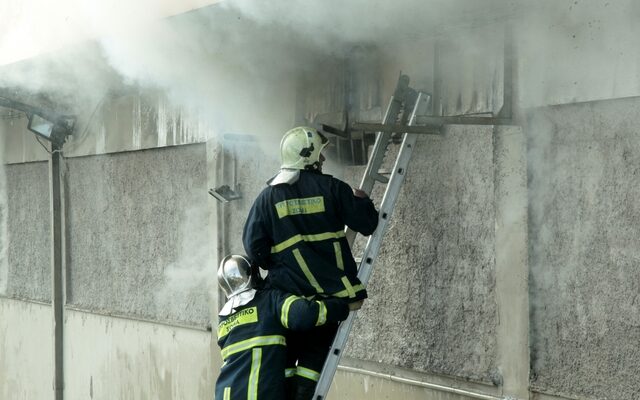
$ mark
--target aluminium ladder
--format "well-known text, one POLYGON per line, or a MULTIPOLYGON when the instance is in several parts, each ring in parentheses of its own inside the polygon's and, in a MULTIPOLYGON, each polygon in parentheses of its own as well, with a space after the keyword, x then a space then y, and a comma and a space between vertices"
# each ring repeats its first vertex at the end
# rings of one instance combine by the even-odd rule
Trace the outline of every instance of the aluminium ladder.
MULTIPOLYGON (((378 132, 373 150, 359 189, 371 194, 376 181, 387 185, 379 211, 379 222, 376 230, 368 239, 362 258, 358 272, 358 277, 366 288, 372 271, 374 262, 378 254, 393 209, 397 198, 414 148, 419 134, 413 133, 404 133, 401 146, 389 179, 381 171, 389 143, 395 137, 389 132, 378 132)), ((416 92, 408 86, 409 78, 405 75, 401 75, 394 95, 391 99, 383 120, 384 126, 397 123, 404 125, 414 125, 417 116, 426 114, 430 104, 430 98, 428 94, 416 92)), ((346 320, 341 323, 319 378, 314 395, 312 400, 325 400, 340 360, 355 319, 355 312, 351 312, 346 320)), ((351 246, 355 237, 356 233, 347 229, 347 238, 351 246)))

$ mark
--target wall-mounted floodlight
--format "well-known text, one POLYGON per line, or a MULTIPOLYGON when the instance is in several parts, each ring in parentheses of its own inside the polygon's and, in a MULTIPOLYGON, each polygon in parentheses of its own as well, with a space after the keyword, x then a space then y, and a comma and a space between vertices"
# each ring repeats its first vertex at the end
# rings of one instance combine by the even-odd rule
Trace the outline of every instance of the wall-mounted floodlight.
POLYGON ((75 117, 62 115, 22 103, 0 96, 0 106, 22 111, 26 113, 29 121, 27 128, 32 132, 45 139, 53 143, 57 147, 61 147, 64 143, 67 137, 72 134, 76 121, 75 117))
POLYGON ((47 140, 57 144, 61 146, 69 135, 73 132, 73 128, 75 124, 75 118, 66 116, 54 118, 48 117, 48 118, 36 113, 28 114, 29 122, 27 128, 32 132, 47 140))
POLYGON ((50 141, 53 130, 55 123, 44 118, 36 114, 34 114, 29 117, 28 129, 33 132, 43 137, 50 141))
POLYGON ((241 194, 237 192, 232 189, 227 185, 223 185, 216 188, 211 189, 207 192, 212 196, 223 203, 231 202, 229 201, 237 200, 242 198, 241 194))

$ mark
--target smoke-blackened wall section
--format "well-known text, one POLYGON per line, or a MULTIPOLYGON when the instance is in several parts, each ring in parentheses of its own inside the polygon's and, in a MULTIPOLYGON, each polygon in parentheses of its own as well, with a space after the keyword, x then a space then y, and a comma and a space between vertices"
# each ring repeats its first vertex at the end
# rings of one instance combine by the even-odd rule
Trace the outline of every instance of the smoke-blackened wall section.
POLYGON ((175 321, 204 326, 208 321, 207 272, 208 268, 207 247, 214 245, 209 239, 207 226, 206 161, 205 144, 199 144, 109 155, 68 159, 67 193, 67 219, 69 260, 68 269, 68 303, 78 308, 166 321, 175 321))
POLYGON ((638 134, 640 99, 632 98, 609 101, 569 105, 537 110, 529 128, 530 278, 532 387, 537 390, 570 395, 574 397, 632 399, 640 396, 637 373, 640 368, 640 275, 638 268, 640 261, 640 208, 637 200, 640 195, 640 146, 638 134))
POLYGON ((49 178, 48 165, 45 161, 32 163, 7 165, 3 166, 6 174, 8 210, 8 271, 6 279, 6 293, 0 293, 9 297, 48 302, 51 300, 51 232, 49 190, 49 178))
POLYGON ((356 358, 386 363, 419 370, 490 382, 496 378, 496 355, 495 252, 493 162, 492 129, 487 127, 450 127, 443 138, 420 138, 416 148, 368 289, 370 297, 358 317, 347 353, 356 358))

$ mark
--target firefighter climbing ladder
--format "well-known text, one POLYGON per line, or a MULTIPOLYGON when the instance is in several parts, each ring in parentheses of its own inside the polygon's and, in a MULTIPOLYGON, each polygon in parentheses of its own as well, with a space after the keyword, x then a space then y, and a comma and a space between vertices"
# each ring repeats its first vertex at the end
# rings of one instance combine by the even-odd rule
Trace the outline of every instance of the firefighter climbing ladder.
MULTIPOLYGON (((402 143, 389 179, 381 170, 390 141, 395 138, 392 132, 380 131, 377 135, 373 150, 360 186, 361 190, 370 194, 376 181, 387 185, 384 194, 379 213, 380 217, 377 229, 369 238, 364 251, 358 273, 358 277, 366 288, 372 271, 374 262, 377 256, 391 215, 403 181, 407 167, 417 140, 418 133, 404 133, 402 143)), ((416 116, 425 115, 430 105, 430 95, 423 93, 418 93, 409 87, 409 77, 402 75, 383 119, 383 125, 401 124, 407 126, 415 125, 416 116)), ((322 400, 326 398, 355 319, 355 312, 351 312, 347 320, 341 323, 320 376, 313 399, 322 400)), ((347 235, 349 243, 353 243, 356 233, 348 230, 347 235)), ((439 133, 434 130, 433 134, 439 133)))

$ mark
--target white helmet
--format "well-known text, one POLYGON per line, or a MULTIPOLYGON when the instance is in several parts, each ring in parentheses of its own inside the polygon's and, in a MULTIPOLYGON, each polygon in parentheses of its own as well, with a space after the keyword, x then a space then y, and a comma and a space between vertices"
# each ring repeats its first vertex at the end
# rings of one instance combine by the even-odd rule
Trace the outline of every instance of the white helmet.
POLYGON ((320 154, 329 141, 326 137, 313 128, 301 126, 292 129, 285 133, 280 144, 281 160, 282 162, 281 169, 293 169, 297 170, 306 169, 319 169, 320 163, 320 154))

